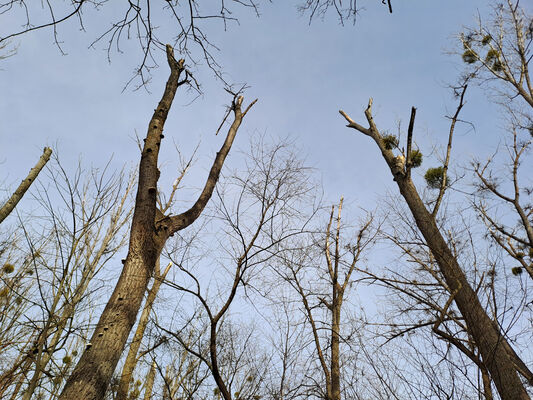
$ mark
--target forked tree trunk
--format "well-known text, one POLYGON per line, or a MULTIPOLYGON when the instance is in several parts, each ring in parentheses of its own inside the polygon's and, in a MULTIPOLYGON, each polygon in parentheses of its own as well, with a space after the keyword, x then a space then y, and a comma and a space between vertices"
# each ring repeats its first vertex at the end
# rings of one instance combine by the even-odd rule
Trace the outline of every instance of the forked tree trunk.
POLYGON ((165 216, 156 207, 157 184, 159 176, 157 165, 159 149, 163 135, 163 127, 178 87, 187 82, 188 75, 180 82, 180 76, 184 71, 184 60, 175 61, 172 46, 166 45, 167 60, 171 70, 162 98, 150 121, 140 161, 138 187, 130 236, 129 250, 120 277, 110 298, 98 322, 92 337, 65 386, 59 398, 63 400, 103 400, 106 391, 135 321, 156 262, 168 237, 192 224, 201 214, 212 194, 224 162, 243 118, 255 101, 242 113, 241 108, 243 97, 234 100, 232 106, 234 118, 223 145, 216 156, 205 185, 195 204, 188 210, 176 216, 165 216))
POLYGON ((507 349, 506 340, 498 326, 488 315, 482 306, 475 292, 470 285, 464 273, 442 235, 433 216, 427 210, 416 189, 405 166, 385 145, 373 119, 371 108, 371 99, 365 113, 370 128, 365 128, 354 121, 345 113, 341 110, 340 112, 348 122, 348 126, 372 138, 378 146, 393 175, 401 194, 405 200, 415 220, 417 225, 434 257, 472 336, 480 351, 484 364, 487 368, 497 388, 502 400, 525 400, 529 397, 520 379, 517 366, 513 361, 513 357, 507 349))

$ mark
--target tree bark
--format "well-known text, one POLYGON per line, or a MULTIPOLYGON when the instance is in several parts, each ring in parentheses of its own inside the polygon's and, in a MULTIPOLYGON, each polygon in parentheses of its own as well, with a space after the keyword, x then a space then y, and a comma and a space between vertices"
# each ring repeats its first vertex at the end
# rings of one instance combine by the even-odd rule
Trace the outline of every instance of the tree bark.
POLYGON ((334 295, 332 301, 332 317, 331 340, 331 389, 329 394, 330 398, 329 400, 341 400, 340 385, 340 321, 342 302, 343 299, 342 294, 339 294, 340 288, 339 282, 334 282, 334 295))
POLYGON ((482 381, 483 385, 483 392, 485 399, 486 400, 493 400, 492 388, 491 385, 492 381, 490 377, 489 373, 485 367, 481 368, 482 381))
POLYGON ((170 269, 172 264, 170 262, 162 274, 160 274, 158 265, 156 268, 156 276, 149 292, 140 318, 126 358, 120 379, 118 389, 114 400, 127 400, 131 380, 137 361, 137 356, 144 333, 149 321, 149 317, 156 297, 162 283, 170 269))
POLYGON ((163 96, 150 121, 140 161, 138 187, 130 236, 129 250, 121 274, 113 292, 102 314, 90 341, 68 380, 59 399, 64 400, 99 400, 104 398, 105 393, 121 355, 140 308, 157 260, 168 237, 192 224, 200 215, 210 198, 220 174, 221 169, 243 118, 255 102, 251 103, 245 111, 240 111, 244 97, 240 96, 231 104, 235 119, 229 130, 224 143, 215 158, 206 183, 197 200, 191 208, 183 213, 175 216, 165 216, 156 206, 157 184, 159 173, 157 162, 164 124, 178 87, 187 82, 188 72, 184 80, 180 81, 180 75, 185 71, 183 58, 176 62, 171 45, 166 45, 167 60, 171 70, 163 96))
POLYGON ((355 129, 373 139, 380 149, 383 157, 387 163, 403 197, 407 204, 414 218, 419 229, 432 252, 451 293, 455 293, 454 299, 480 351, 484 363, 490 373, 502 400, 525 400, 529 397, 518 375, 517 368, 505 346, 506 340, 498 326, 487 314, 469 283, 464 273, 440 232, 434 217, 429 213, 421 199, 411 179, 406 173, 405 166, 398 162, 392 151, 387 149, 374 122, 371 109, 372 103, 371 98, 365 113, 370 128, 365 128, 354 121, 341 110, 340 112, 348 122, 347 126, 355 129))
POLYGON ((22 198, 31 185, 35 180, 42 169, 49 160, 52 153, 51 148, 45 147, 43 153, 40 158, 36 165, 31 169, 28 175, 21 183, 6 203, 0 209, 0 223, 2 223, 5 219, 13 210, 18 203, 22 198))
POLYGON ((335 234, 335 248, 332 260, 329 241, 331 232, 331 227, 334 216, 334 205, 332 208, 330 219, 327 230, 326 237, 326 259, 331 280, 332 287, 331 314, 331 357, 330 370, 331 377, 330 386, 328 389, 328 400, 340 400, 340 319, 344 292, 342 287, 339 282, 339 266, 340 256, 339 252, 340 240, 341 214, 343 199, 341 197, 338 208, 337 227, 335 234))
POLYGON ((144 400, 150 400, 152 397, 152 392, 155 379, 156 365, 155 360, 152 364, 148 374, 145 387, 144 400))

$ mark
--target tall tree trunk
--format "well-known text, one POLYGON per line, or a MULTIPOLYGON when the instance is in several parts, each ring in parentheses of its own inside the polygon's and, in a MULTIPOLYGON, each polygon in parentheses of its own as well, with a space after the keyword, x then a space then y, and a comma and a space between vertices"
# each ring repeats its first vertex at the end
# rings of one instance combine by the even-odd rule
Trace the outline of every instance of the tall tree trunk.
POLYGON ((455 293, 454 299, 475 341, 478 346, 484 362, 503 400, 530 399, 527 394, 517 373, 517 369, 503 343, 506 340, 494 321, 488 316, 458 263, 452 252, 447 245, 438 228, 435 221, 425 207, 416 190, 411 180, 406 180, 398 175, 396 179, 402 195, 405 199, 415 219, 417 225, 432 252, 439 267, 452 293, 455 293))
POLYGON ((155 361, 153 361, 153 362, 150 369, 146 379, 144 398, 144 400, 150 400, 152 397, 152 392, 155 379, 156 365, 155 361))
POLYGON ((243 118, 255 102, 251 103, 245 111, 241 111, 243 96, 233 100, 232 108, 234 119, 223 144, 216 156, 203 189, 195 203, 189 210, 174 216, 165 216, 156 206, 157 184, 159 173, 157 165, 159 149, 163 135, 163 127, 178 87, 188 81, 189 74, 185 71, 186 77, 180 82, 180 76, 184 70, 184 60, 175 61, 172 46, 166 45, 167 60, 171 70, 163 96, 150 121, 140 161, 138 187, 130 235, 129 249, 121 274, 113 292, 102 314, 90 341, 68 380, 59 399, 64 400, 99 400, 104 398, 105 393, 124 348, 140 307, 156 262, 168 237, 192 224, 201 214, 212 194, 224 162, 243 118))
POLYGON ((22 198, 31 185, 35 180, 42 169, 46 164, 49 160, 52 153, 51 148, 45 147, 43 153, 40 158, 36 165, 31 169, 28 175, 21 183, 9 199, 0 209, 0 223, 2 223, 6 217, 10 214, 18 203, 22 198))
POLYGON ((166 276, 169 271, 172 264, 170 262, 162 274, 160 274, 158 265, 156 268, 156 274, 151 288, 150 289, 133 338, 123 367, 115 400, 127 400, 131 380, 137 361, 137 356, 144 333, 149 321, 149 317, 152 309, 153 304, 156 298, 161 285, 166 276))
POLYGON ((342 300, 342 294, 339 293, 340 286, 338 282, 334 282, 334 295, 332 301, 332 317, 331 340, 331 381, 330 400, 341 400, 340 387, 340 323, 342 300))
POLYGON ((525 400, 529 397, 518 375, 517 368, 505 345, 506 340, 498 326, 488 315, 484 309, 453 254, 439 230, 434 217, 426 208, 419 195, 401 158, 395 157, 392 151, 387 149, 373 119, 371 108, 373 100, 370 100, 365 115, 370 127, 366 128, 353 121, 342 109, 340 112, 348 122, 347 126, 355 129, 373 139, 380 149, 383 157, 387 163, 403 197, 407 204, 416 222, 417 226, 434 256, 449 289, 480 351, 483 361, 489 372, 497 388, 502 400, 525 400))

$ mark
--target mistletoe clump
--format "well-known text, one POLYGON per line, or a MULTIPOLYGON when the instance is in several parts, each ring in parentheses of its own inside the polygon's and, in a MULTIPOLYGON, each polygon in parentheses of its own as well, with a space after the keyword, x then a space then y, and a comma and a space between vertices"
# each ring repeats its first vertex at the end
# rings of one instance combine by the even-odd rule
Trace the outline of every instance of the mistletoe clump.
POLYGON ((426 172, 424 176, 424 180, 425 179, 428 186, 429 187, 433 189, 437 189, 441 187, 444 177, 444 168, 441 166, 434 168, 429 168, 426 172))

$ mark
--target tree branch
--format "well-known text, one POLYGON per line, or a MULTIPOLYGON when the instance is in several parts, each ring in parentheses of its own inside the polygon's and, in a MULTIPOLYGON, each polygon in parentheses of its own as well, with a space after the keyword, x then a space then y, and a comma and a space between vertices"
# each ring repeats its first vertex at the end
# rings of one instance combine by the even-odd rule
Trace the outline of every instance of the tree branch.
POLYGON ((51 148, 45 147, 43 153, 40 158, 36 165, 31 169, 28 175, 21 183, 6 203, 2 207, 0 210, 0 223, 2 223, 5 219, 13 210, 18 203, 22 198, 31 185, 35 180, 42 169, 49 160, 52 153, 51 148))

